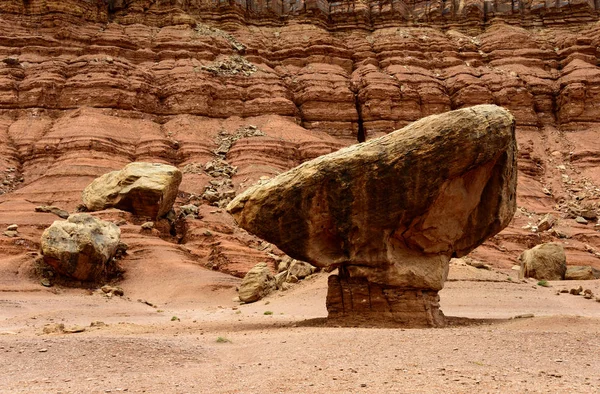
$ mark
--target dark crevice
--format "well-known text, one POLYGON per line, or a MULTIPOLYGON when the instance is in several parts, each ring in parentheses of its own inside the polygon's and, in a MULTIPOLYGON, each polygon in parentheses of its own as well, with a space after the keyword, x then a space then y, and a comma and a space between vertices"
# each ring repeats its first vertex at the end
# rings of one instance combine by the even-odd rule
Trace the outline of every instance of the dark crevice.
POLYGON ((364 125, 362 116, 362 112, 359 98, 358 93, 354 94, 355 101, 355 105, 358 117, 357 126, 358 124, 357 142, 361 143, 366 141, 366 133, 364 129, 364 125))

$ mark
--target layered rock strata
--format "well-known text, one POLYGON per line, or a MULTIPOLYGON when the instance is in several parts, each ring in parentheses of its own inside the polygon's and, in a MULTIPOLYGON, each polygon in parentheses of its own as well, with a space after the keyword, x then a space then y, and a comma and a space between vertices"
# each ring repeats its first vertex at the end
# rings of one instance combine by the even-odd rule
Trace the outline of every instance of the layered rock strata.
MULTIPOLYGON (((238 193, 262 177, 272 177, 303 162, 355 142, 380 136, 427 115, 484 103, 494 103, 510 109, 517 121, 519 179, 517 215, 509 227, 474 251, 475 258, 506 269, 515 264, 523 250, 545 241, 564 244, 568 264, 599 266, 600 237, 593 218, 587 224, 577 223, 571 213, 588 207, 597 212, 600 195, 598 118, 600 28, 597 2, 377 2, 244 2, 166 1, 0 0, 0 225, 19 224, 19 237, 0 237, 0 261, 37 250, 41 233, 56 217, 48 213, 31 214, 37 205, 54 205, 71 212, 79 205, 82 191, 94 178, 134 161, 159 162, 179 167, 184 175, 175 207, 199 202, 202 219, 186 219, 180 238, 188 252, 184 259, 241 277, 258 262, 276 263, 268 253, 281 253, 239 229, 221 209, 198 198, 212 182, 227 182, 203 170, 217 159, 220 132, 236 135, 236 130, 256 124, 266 135, 237 140, 224 156, 229 165, 238 168, 228 184, 214 187, 217 193, 238 193), (535 226, 548 212, 559 218, 552 228, 542 231, 535 226)), ((157 250, 178 248, 182 246, 157 241, 157 250)))
POLYGON ((508 225, 516 209, 516 147, 514 119, 507 110, 492 105, 484 105, 428 117, 383 137, 340 150, 305 163, 265 183, 249 188, 226 207, 241 227, 273 243, 294 258, 308 261, 319 267, 339 268, 339 276, 330 280, 328 303, 330 318, 348 315, 370 319, 370 314, 413 325, 438 325, 443 323, 436 294, 442 288, 447 275, 450 257, 462 257, 508 225), (400 310, 398 304, 406 305, 400 310))

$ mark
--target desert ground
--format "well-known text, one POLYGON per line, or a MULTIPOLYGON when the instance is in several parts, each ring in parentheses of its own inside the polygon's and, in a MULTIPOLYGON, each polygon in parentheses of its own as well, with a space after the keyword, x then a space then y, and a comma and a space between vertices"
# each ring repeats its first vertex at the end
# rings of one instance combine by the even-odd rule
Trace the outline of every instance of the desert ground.
MULTIPOLYGON (((324 299, 327 289, 326 273, 315 274, 285 292, 278 291, 255 303, 242 305, 235 301, 235 279, 209 270, 199 273, 206 278, 193 292, 172 297, 171 289, 156 288, 151 298, 137 300, 136 293, 143 283, 124 280, 125 296, 108 298, 100 291, 57 287, 47 288, 34 284, 21 291, 0 291, 0 361, 4 368, 0 380, 0 393, 100 393, 135 392, 158 393, 311 393, 429 393, 439 391, 451 393, 591 393, 600 391, 600 360, 597 349, 600 345, 600 302, 569 294, 556 294, 559 290, 582 286, 600 295, 600 281, 556 281, 540 287, 534 279, 519 281, 517 271, 485 270, 453 264, 444 290, 440 293, 442 309, 450 322, 449 327, 423 329, 340 327, 327 325, 324 299)), ((188 275, 180 269, 178 275, 188 275)))
MULTIPOLYGON (((0 0, 0 365, 0 393, 558 393, 600 393, 600 279, 584 281, 549 281, 545 287, 513 270, 522 252, 542 243, 556 242, 564 248, 567 265, 600 268, 600 1, 536 1, 268 0, 0 0), (236 301, 242 277, 259 262, 266 262, 274 273, 285 252, 240 228, 224 208, 248 188, 324 154, 384 135, 425 117, 481 104, 495 104, 509 110, 516 119, 517 164, 516 213, 508 226, 468 254, 489 270, 453 262, 439 302, 449 324, 440 328, 365 327, 337 326, 326 320, 327 273, 321 271, 249 305, 236 301), (175 222, 159 217, 151 228, 142 228, 152 217, 110 208, 92 214, 118 225, 129 252, 119 263, 125 272, 109 284, 122 287, 124 295, 107 296, 97 284, 50 280, 37 270, 42 234, 54 221, 79 211, 83 191, 94 179, 136 161, 169 164, 183 172, 174 207, 175 222), (580 286, 594 294, 591 298, 567 293, 580 286), (197 206, 197 214, 180 214, 190 204, 197 206)), ((420 179, 427 180, 439 175, 435 169, 420 179)))

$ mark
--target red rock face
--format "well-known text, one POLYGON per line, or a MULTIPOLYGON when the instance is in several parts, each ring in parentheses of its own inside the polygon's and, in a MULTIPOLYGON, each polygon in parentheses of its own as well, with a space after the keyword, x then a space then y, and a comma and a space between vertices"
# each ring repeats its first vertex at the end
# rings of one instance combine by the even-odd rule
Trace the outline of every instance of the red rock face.
MULTIPOLYGON (((501 1, 403 2, 300 1, 290 2, 232 1, 228 3, 189 1, 160 2, 111 0, 103 1, 0 0, 0 226, 19 223, 19 238, 0 237, 0 259, 38 249, 41 232, 57 217, 33 212, 36 205, 57 205, 72 212, 81 201, 80 193, 95 177, 133 161, 165 162, 180 167, 184 176, 176 206, 199 200, 210 181, 220 180, 204 171, 206 163, 216 159, 222 133, 232 135, 241 128, 253 124, 266 135, 236 140, 224 156, 229 165, 238 167, 228 190, 241 191, 263 176, 271 176, 324 153, 395 130, 424 116, 483 103, 494 103, 508 108, 516 117, 519 158, 518 212, 511 226, 474 252, 474 257, 502 266, 512 265, 523 250, 542 242, 564 241, 568 264, 600 266, 596 252, 600 247, 594 220, 586 225, 575 222, 572 212, 585 207, 595 210, 600 199, 600 174, 597 169, 600 89, 598 4, 588 1, 518 3, 501 1), (554 228, 539 234, 529 228, 550 211, 560 218, 554 228)), ((184 219, 175 235, 163 231, 163 239, 139 231, 140 220, 127 216, 122 237, 149 258, 160 248, 203 265, 241 276, 258 261, 274 261, 268 252, 280 253, 238 229, 223 210, 202 203, 200 219, 184 219)), ((117 220, 114 211, 98 215, 117 220)))

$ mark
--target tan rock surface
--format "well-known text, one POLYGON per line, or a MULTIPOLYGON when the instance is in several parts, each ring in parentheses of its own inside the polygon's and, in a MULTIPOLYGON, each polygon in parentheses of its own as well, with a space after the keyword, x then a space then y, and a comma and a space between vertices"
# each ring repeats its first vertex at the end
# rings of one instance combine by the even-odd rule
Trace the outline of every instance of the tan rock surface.
POLYGON ((115 255, 120 240, 121 230, 112 223, 100 220, 86 213, 73 214, 65 221, 56 221, 43 232, 41 239, 41 251, 44 261, 51 266, 59 273, 73 279, 84 281, 95 281, 106 278, 111 272, 111 268, 115 269, 110 261, 115 255))
POLYGON ((137 215, 155 218, 159 218, 165 215, 171 210, 177 196, 178 188, 182 178, 181 172, 175 167, 158 163, 133 162, 127 165, 121 170, 107 173, 96 179, 83 190, 82 197, 83 203, 89 211, 96 211, 111 208, 116 208, 131 212, 137 215))
POLYGON ((546 243, 538 245, 531 249, 524 251, 520 257, 521 263, 521 276, 528 277, 539 279, 552 280, 558 280, 565 279, 565 273, 567 269, 565 252, 562 245, 555 243, 546 243))

